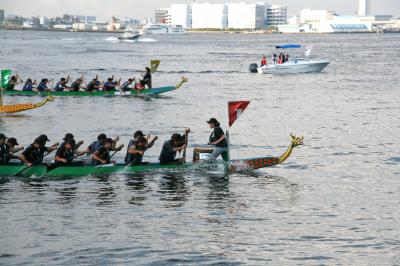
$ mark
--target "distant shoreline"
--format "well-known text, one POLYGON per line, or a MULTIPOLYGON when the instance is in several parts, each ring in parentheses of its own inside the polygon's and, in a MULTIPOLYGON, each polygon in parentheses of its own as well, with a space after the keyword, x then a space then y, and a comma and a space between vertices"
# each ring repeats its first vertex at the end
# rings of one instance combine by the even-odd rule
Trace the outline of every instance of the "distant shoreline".
MULTIPOLYGON (((287 35, 300 34, 304 35, 327 34, 378 34, 375 32, 342 32, 332 33, 312 32, 284 33, 276 31, 258 30, 240 30, 230 29, 224 30, 202 29, 197 29, 193 30, 191 29, 186 31, 189 34, 237 34, 260 35, 287 35)), ((40 28, 25 28, 17 26, 8 26, 0 25, 0 30, 5 30, 28 31, 55 32, 68 32, 75 33, 73 32, 86 33, 109 33, 120 34, 124 32, 124 30, 116 30, 112 31, 102 30, 97 31, 91 30, 76 30, 58 29, 50 28, 52 29, 40 28)), ((400 33, 400 31, 388 31, 382 33, 400 33)))

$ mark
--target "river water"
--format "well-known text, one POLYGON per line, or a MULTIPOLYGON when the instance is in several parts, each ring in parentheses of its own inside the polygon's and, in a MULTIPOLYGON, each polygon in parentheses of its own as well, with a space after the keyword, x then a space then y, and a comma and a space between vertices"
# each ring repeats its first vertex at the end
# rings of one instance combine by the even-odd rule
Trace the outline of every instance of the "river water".
MULTIPOLYGON (((27 145, 39 134, 46 133, 53 142, 58 141, 68 132, 85 141, 85 146, 103 131, 111 136, 119 135, 125 145, 135 130, 158 135, 160 139, 146 155, 147 161, 156 161, 163 142, 174 132, 182 132, 184 127, 191 127, 190 141, 192 145, 205 143, 210 132, 205 121, 211 117, 218 117, 225 129, 227 122, 227 101, 251 99, 250 106, 231 129, 232 157, 239 158, 281 154, 290 142, 289 132, 305 136, 305 145, 296 149, 285 165, 244 174, 225 174, 220 171, 172 171, 102 177, 87 176, 68 179, 44 178, 3 178, 0 187, 0 265, 89 265, 98 264, 163 265, 167 264, 292 265, 350 264, 355 265, 400 265, 400 156, 399 75, 400 35, 255 35, 233 34, 191 34, 184 36, 147 36, 139 42, 118 42, 112 34, 0 31, 0 68, 12 68, 24 78, 59 78, 68 74, 75 78, 84 73, 87 79, 98 74, 103 79, 114 74, 125 79, 131 76, 138 76, 151 59, 161 59, 159 70, 153 77, 155 87, 176 84, 182 75, 190 79, 182 89, 157 97, 133 98, 60 98, 41 108, 20 114, 0 116, 0 131, 27 145), (262 54, 272 55, 274 45, 283 43, 314 44, 313 56, 330 59, 331 63, 322 74, 275 76, 251 74, 246 70, 250 63, 259 61, 262 54)), ((5 97, 7 103, 40 101, 38 97, 5 97)), ((120 152, 115 158, 121 160, 124 154, 120 152)))

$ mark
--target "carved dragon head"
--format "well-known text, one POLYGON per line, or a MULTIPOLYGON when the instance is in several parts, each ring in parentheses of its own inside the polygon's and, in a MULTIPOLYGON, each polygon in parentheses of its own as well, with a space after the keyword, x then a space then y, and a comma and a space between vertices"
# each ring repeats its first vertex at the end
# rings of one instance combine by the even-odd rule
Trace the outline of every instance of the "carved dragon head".
POLYGON ((292 144, 291 144, 293 148, 304 144, 303 142, 304 138, 303 136, 297 137, 296 135, 292 134, 290 134, 290 135, 292 139, 292 144))

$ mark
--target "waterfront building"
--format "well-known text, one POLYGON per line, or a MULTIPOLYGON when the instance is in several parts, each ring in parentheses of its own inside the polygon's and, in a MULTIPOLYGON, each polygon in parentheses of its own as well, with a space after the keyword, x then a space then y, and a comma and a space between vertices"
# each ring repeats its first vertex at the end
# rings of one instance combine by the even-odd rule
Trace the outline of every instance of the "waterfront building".
POLYGON ((333 11, 325 10, 302 9, 300 12, 300 24, 309 23, 314 23, 323 21, 328 20, 332 20, 333 18, 334 13, 333 11))
POLYGON ((370 9, 370 0, 359 0, 359 5, 357 14, 359 15, 357 16, 366 16, 370 15, 371 10, 370 9))
POLYGON ((3 9, 0 9, 0 22, 3 22, 5 17, 5 13, 3 9))
POLYGON ((171 24, 171 9, 169 8, 160 8, 155 10, 155 23, 158 24, 171 24))
POLYGON ((86 22, 90 23, 95 22, 96 22, 96 16, 86 16, 86 22))
POLYGON ((267 8, 266 20, 266 24, 269 26, 275 26, 285 24, 287 24, 287 8, 286 6, 276 5, 268 5, 267 8))
POLYGON ((171 24, 174 25, 180 25, 185 28, 189 29, 192 28, 192 6, 187 4, 172 4, 171 7, 171 24))
POLYGON ((250 3, 246 3, 231 3, 227 5, 228 11, 228 28, 237 29, 260 29, 265 27, 265 3, 258 3, 254 4, 250 3))
POLYGON ((226 29, 228 25, 228 8, 226 4, 202 3, 192 3, 192 29, 226 29))

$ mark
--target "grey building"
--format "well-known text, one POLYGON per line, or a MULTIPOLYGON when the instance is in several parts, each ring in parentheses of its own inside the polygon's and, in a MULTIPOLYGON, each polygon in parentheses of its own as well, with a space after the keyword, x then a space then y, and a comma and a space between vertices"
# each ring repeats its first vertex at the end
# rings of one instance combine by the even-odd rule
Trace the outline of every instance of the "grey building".
POLYGON ((278 25, 287 24, 287 8, 286 6, 276 5, 268 5, 267 8, 266 21, 266 25, 269 26, 274 26, 278 25))
POLYGON ((4 10, 0 9, 0 22, 3 22, 5 17, 4 15, 4 13, 5 15, 4 10))

